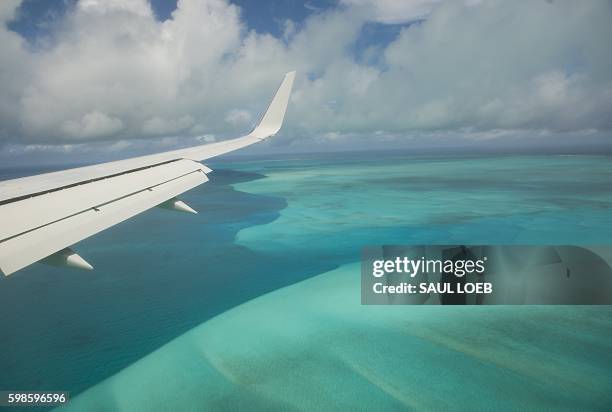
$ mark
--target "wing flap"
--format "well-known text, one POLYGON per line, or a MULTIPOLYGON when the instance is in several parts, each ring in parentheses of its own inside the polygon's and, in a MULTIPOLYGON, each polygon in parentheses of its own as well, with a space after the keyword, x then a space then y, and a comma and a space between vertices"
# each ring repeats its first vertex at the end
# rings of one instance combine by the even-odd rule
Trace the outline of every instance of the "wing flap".
POLYGON ((188 160, 181 160, 120 175, 110 178, 105 178, 59 190, 52 191, 5 204, 0 206, 0 225, 3 229, 1 241, 67 217, 134 193, 197 170, 207 173, 209 170, 199 163, 188 160))
MULTIPOLYGON (((118 191, 106 201, 93 207, 88 207, 78 212, 47 223, 25 232, 8 238, 0 242, 0 270, 7 275, 75 243, 138 214, 207 181, 207 176, 202 168, 193 168, 185 174, 171 175, 167 165, 162 170, 152 170, 147 173, 164 175, 164 179, 150 186, 151 180, 144 187, 140 182, 141 176, 131 176, 129 179, 139 183, 140 188, 128 194, 117 197, 118 191)), ((111 187, 116 177, 106 182, 85 184, 77 189, 85 198, 87 193, 95 196, 99 189, 99 184, 111 187)), ((37 201, 32 210, 44 211, 45 200, 43 195, 37 201)), ((197 162, 185 161, 196 166, 197 162)), ((28 216, 21 214, 22 219, 28 216)), ((65 189, 57 193, 73 189, 65 189)))

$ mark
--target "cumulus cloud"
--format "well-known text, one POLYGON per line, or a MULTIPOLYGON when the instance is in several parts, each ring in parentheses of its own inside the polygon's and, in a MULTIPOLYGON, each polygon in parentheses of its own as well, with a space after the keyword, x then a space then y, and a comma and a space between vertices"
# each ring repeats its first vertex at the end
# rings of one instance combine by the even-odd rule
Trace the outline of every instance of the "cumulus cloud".
POLYGON ((123 11, 140 16, 151 17, 152 15, 150 7, 146 2, 146 0, 80 0, 79 7, 83 10, 91 11, 94 13, 106 13, 110 12, 123 11))
POLYGON ((440 0, 411 0, 407 1, 389 0, 341 0, 341 4, 360 9, 365 13, 367 13, 370 19, 376 21, 393 24, 398 23, 402 23, 425 18, 429 15, 440 0))
POLYGON ((225 117, 225 121, 233 125, 250 124, 252 120, 252 117, 250 112, 246 110, 241 110, 235 109, 230 111, 229 111, 225 117))
POLYGON ((14 16, 18 1, 0 1, 0 85, 0 140, 7 144, 62 144, 99 140, 125 141, 133 138, 189 136, 199 141, 204 136, 231 136, 246 131, 259 116, 283 73, 295 69, 299 72, 285 129, 285 145, 292 137, 321 142, 346 142, 361 134, 380 139, 456 134, 511 139, 515 132, 551 135, 583 131, 608 132, 612 129, 612 59, 607 40, 612 38, 612 4, 607 1, 466 1, 418 0, 405 2, 362 0, 343 0, 337 8, 315 13, 299 26, 288 20, 281 38, 248 30, 238 8, 223 0, 180 0, 170 19, 158 22, 146 0, 80 0, 54 29, 52 40, 40 47, 33 46, 5 26, 14 16), (423 20, 403 27, 396 39, 381 46, 378 64, 366 64, 355 57, 354 47, 366 23, 395 24, 423 20))
POLYGON ((188 130, 195 122, 192 116, 188 115, 185 115, 178 118, 171 118, 156 116, 146 119, 143 123, 142 128, 142 132, 147 135, 160 135, 178 133, 188 130))
POLYGON ((123 124, 121 120, 115 117, 111 117, 104 113, 97 111, 93 111, 83 115, 79 120, 66 120, 60 129, 70 137, 79 138, 101 137, 115 134, 121 130, 123 126, 123 124))
POLYGON ((216 139, 214 135, 208 134, 207 135, 199 136, 196 137, 196 140, 200 143, 211 143, 216 141, 216 139))

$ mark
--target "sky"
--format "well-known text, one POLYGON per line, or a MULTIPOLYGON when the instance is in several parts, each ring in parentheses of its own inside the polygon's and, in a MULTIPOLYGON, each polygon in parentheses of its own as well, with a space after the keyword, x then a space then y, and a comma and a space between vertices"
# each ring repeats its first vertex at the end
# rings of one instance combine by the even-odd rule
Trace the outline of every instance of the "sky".
POLYGON ((519 0, 515 1, 473 0, 308 0, 234 0, 3 0, 0 4, 0 163, 10 163, 109 159, 237 137, 253 127, 285 72, 296 69, 298 73, 285 125, 277 137, 254 149, 253 153, 313 152, 399 148, 410 150, 478 150, 482 149, 598 151, 612 148, 612 58, 609 45, 612 34, 612 1, 519 0))

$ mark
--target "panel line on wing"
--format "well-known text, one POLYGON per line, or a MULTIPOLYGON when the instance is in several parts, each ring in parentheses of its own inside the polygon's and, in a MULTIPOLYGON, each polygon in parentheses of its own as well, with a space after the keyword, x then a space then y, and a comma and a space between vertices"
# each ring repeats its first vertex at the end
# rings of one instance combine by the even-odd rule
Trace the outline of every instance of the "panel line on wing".
POLYGON ((115 225, 199 185, 208 181, 206 174, 198 172, 193 172, 155 187, 153 191, 146 189, 125 198, 107 204, 96 211, 90 208, 79 214, 0 243, 0 272, 7 276, 24 267, 31 264, 64 248, 73 245, 86 238, 115 225))
POLYGON ((0 206, 22 200, 28 199, 34 197, 39 196, 74 187, 81 185, 92 183, 98 181, 123 175, 130 173, 136 172, 182 160, 183 159, 178 158, 155 164, 137 168, 113 174, 90 179, 69 184, 38 192, 30 193, 29 194, 3 200, 0 201, 0 206))
POLYGON ((154 188, 194 173, 200 172, 206 175, 203 169, 200 168, 191 172, 180 175, 173 178, 145 188, 113 199, 82 210, 76 213, 71 214, 61 218, 16 234, 0 240, 0 244, 4 242, 28 233, 37 230, 41 228, 73 217, 86 212, 90 210, 99 211, 100 208, 111 203, 116 202, 144 191, 153 191, 154 188))

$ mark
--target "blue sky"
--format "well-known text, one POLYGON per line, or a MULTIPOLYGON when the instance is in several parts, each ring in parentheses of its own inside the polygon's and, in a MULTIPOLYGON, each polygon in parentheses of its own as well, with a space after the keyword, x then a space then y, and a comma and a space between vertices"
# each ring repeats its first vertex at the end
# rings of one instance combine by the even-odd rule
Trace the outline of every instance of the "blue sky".
MULTIPOLYGON (((337 0, 313 0, 309 1, 287 0, 234 0, 230 2, 240 7, 242 17, 248 28, 259 33, 267 33, 277 37, 282 37, 284 27, 282 23, 289 19, 299 25, 314 13, 323 13, 328 10, 340 7, 337 0)), ((24 0, 18 9, 17 17, 7 25, 10 29, 20 34, 31 42, 53 34, 53 24, 61 21, 67 12, 74 8, 78 0, 24 0)), ((401 29, 415 23, 411 21, 394 24, 385 24, 374 22, 367 22, 362 29, 352 48, 357 58, 362 57, 364 50, 372 46, 384 46, 395 40, 401 29)), ((150 0, 150 5, 158 21, 164 21, 170 18, 172 13, 177 7, 177 0, 150 0)), ((370 63, 374 62, 373 58, 370 63)))
MULTIPOLYGON (((319 0, 304 1, 292 0, 262 0, 258 1, 240 0, 230 1, 241 8, 242 16, 250 29, 263 33, 268 33, 279 37, 282 33, 282 22, 287 19, 300 23, 313 13, 322 12, 331 8, 337 7, 337 1, 319 0)), ((78 0, 26 0, 21 3, 16 19, 9 23, 9 27, 29 39, 48 34, 49 29, 45 27, 50 21, 61 20, 65 13, 75 6, 78 0)), ((177 7, 177 0, 150 0, 150 4, 156 18, 160 21, 168 20, 172 13, 177 7)))
POLYGON ((255 150, 277 152, 364 149, 375 146, 438 150, 464 147, 465 151, 493 147, 526 150, 531 147, 588 149, 610 147, 612 100, 612 61, 605 39, 612 38, 612 5, 607 1, 572 2, 469 0, 385 0, 285 1, 168 0, 8 0, 0 3, 0 52, 3 56, 0 78, 4 92, 0 100, 0 159, 33 158, 110 157, 217 140, 238 135, 253 126, 284 71, 299 71, 286 124, 277 140, 255 150))

